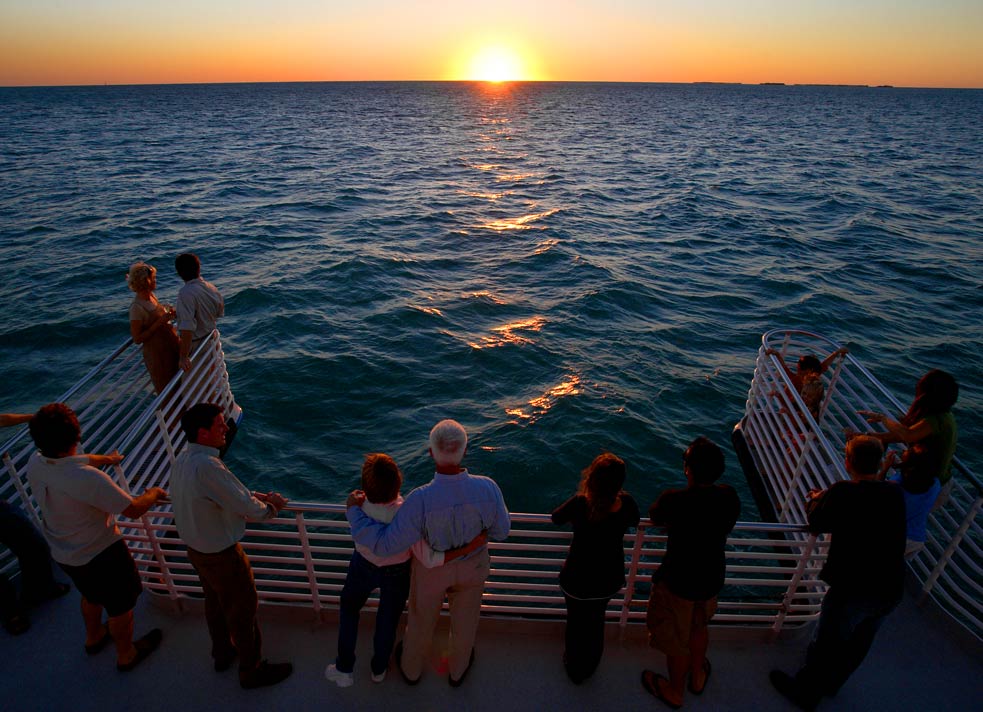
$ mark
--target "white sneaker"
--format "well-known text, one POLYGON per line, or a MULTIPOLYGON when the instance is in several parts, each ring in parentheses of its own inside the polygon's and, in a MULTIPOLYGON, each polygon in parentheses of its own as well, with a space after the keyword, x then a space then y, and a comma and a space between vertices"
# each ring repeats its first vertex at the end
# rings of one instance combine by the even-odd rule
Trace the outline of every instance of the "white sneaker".
POLYGON ((381 683, 386 679, 387 670, 383 670, 380 674, 371 673, 371 679, 373 683, 381 683))
POLYGON ((325 677, 329 680, 333 682, 339 687, 349 687, 354 684, 353 673, 340 671, 336 667, 336 665, 332 663, 325 670, 325 677))

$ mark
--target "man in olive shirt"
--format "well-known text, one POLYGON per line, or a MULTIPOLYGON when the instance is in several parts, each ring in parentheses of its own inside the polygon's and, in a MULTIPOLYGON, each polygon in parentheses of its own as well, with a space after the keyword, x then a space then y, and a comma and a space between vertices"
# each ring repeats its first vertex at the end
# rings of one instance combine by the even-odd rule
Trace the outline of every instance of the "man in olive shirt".
POLYGON ((813 639, 808 648, 805 665, 793 677, 778 669, 770 673, 771 682, 780 693, 804 710, 813 710, 823 696, 833 696, 863 661, 883 620, 899 604, 903 591, 906 521, 904 500, 900 486, 878 479, 884 447, 875 436, 855 436, 846 445, 846 469, 852 480, 837 482, 825 491, 810 491, 807 508, 810 532, 833 534, 827 559, 819 577, 831 586, 824 597, 821 614, 813 639))
POLYGON ((250 563, 238 541, 244 536, 246 521, 259 521, 274 518, 287 502, 279 493, 251 493, 228 469, 219 458, 219 448, 223 447, 228 429, 222 408, 218 405, 203 403, 192 407, 182 416, 181 425, 189 442, 172 467, 170 483, 175 522, 180 536, 187 543, 189 559, 199 576, 205 595, 205 614, 211 640, 215 670, 220 672, 229 668, 238 654, 240 685, 249 689, 276 684, 292 674, 291 663, 272 664, 262 659, 261 638, 257 620, 258 598, 250 563))
POLYGON ((143 587, 136 566, 117 525, 115 514, 138 519, 167 493, 154 486, 135 499, 114 483, 110 477, 89 463, 94 461, 101 466, 118 463, 122 456, 76 456, 81 434, 79 422, 74 412, 63 402, 43 406, 30 420, 30 433, 39 450, 29 460, 26 476, 43 515, 43 530, 53 558, 73 581, 82 596, 81 609, 86 631, 85 651, 91 655, 97 654, 110 642, 115 642, 119 672, 130 672, 159 646, 163 634, 156 628, 134 642, 134 607, 143 587), (104 608, 108 617, 106 624, 101 620, 104 608))

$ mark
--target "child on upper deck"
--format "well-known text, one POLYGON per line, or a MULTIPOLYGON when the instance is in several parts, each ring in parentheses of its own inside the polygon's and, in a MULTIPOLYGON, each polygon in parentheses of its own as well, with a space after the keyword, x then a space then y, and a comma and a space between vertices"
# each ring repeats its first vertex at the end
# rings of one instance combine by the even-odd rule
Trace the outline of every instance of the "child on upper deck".
MULTIPOLYGON (((386 557, 377 556, 367 548, 356 543, 341 596, 337 659, 325 669, 325 676, 340 687, 352 686, 360 612, 373 590, 380 589, 374 640, 374 653, 371 662, 372 681, 378 683, 384 680, 395 641, 396 631, 409 594, 411 575, 411 553, 427 568, 434 568, 470 552, 487 543, 487 535, 483 531, 464 547, 437 553, 422 539, 406 551, 386 557)), ((385 523, 392 521, 403 502, 400 492, 402 475, 395 461, 387 454, 375 453, 367 456, 362 466, 361 485, 367 500, 361 505, 364 512, 374 520, 385 523)))
POLYGON ((825 387, 822 382, 821 377, 837 357, 848 353, 848 349, 841 347, 833 352, 822 362, 815 356, 811 354, 804 355, 799 358, 797 366, 797 371, 793 373, 786 364, 780 352, 770 348, 766 349, 766 354, 776 357, 779 363, 786 373, 813 417, 818 421, 820 412, 825 394, 825 387))
POLYGON ((927 519, 940 492, 942 487, 935 473, 939 468, 938 455, 922 443, 914 443, 904 453, 894 475, 886 476, 893 465, 896 454, 892 450, 885 459, 880 478, 900 485, 904 497, 906 520, 906 540, 905 558, 911 558, 924 548, 927 537, 927 519))

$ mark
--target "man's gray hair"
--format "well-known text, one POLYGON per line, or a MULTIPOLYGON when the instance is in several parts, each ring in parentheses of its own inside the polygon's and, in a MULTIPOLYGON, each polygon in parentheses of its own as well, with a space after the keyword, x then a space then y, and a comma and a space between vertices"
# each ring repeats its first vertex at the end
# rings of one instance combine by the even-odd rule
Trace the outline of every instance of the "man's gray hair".
POLYGON ((442 466, 454 466, 459 465, 466 451, 468 438, 465 430, 461 424, 451 419, 445 419, 436 424, 432 429, 429 436, 429 442, 432 455, 437 465, 442 466))

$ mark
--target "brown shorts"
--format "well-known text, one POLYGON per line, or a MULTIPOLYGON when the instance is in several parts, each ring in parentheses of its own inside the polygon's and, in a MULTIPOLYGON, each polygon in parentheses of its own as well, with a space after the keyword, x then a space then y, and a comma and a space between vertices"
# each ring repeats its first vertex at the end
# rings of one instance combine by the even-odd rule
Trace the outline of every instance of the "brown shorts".
POLYGON ((704 601, 693 601, 679 597, 672 593, 664 583, 658 583, 653 586, 648 604, 646 622, 650 637, 649 645, 670 656, 688 656, 690 652, 690 638, 696 633, 705 628, 717 609, 717 597, 704 601))

